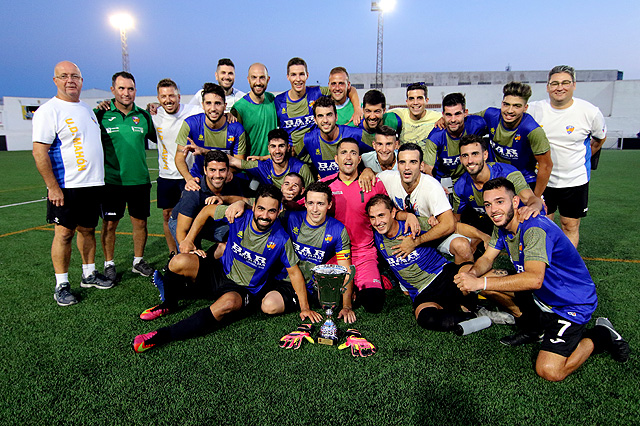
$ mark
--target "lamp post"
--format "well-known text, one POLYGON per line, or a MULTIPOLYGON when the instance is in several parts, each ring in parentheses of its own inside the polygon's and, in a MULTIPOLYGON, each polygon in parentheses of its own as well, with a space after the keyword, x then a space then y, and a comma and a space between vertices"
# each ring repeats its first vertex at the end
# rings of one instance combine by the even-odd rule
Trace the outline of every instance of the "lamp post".
POLYGON ((390 12, 395 6, 396 1, 394 0, 371 1, 371 11, 378 12, 377 50, 376 65, 376 89, 383 89, 383 18, 384 12, 390 12))
POLYGON ((129 15, 124 13, 111 16, 110 21, 113 26, 120 31, 120 35, 122 54, 122 67, 123 71, 130 72, 129 61, 129 57, 127 45, 126 30, 133 26, 133 18, 129 15))

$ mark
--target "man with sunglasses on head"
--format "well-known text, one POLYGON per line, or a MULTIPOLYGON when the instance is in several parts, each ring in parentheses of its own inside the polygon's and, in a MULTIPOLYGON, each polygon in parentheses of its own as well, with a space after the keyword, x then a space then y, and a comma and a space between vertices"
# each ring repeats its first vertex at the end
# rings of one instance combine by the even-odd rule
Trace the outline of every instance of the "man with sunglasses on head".
POLYGON ((561 227, 576 248, 579 241, 579 228, 581 218, 586 216, 588 208, 588 188, 593 156, 598 153, 606 139, 606 124, 602 113, 597 107, 586 101, 572 97, 576 84, 574 68, 566 65, 560 65, 553 68, 549 73, 547 88, 549 99, 529 103, 528 111, 543 128, 549 141, 551 156, 553 166, 544 195, 551 219, 557 209, 560 213, 561 227))

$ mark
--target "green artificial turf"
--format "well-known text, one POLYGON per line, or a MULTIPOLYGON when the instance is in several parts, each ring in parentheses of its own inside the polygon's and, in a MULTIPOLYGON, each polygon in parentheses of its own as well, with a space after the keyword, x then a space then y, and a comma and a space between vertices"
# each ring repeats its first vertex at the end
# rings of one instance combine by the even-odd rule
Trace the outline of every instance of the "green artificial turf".
MULTIPOLYGON (((356 327, 380 350, 370 358, 352 358, 348 350, 306 343, 297 351, 280 349, 276 341, 301 323, 297 313, 272 318, 257 313, 204 337, 167 345, 137 356, 129 346, 134 336, 173 323, 208 305, 204 300, 184 301, 181 311, 147 324, 137 318, 140 312, 158 302, 157 292, 149 280, 130 273, 132 246, 131 235, 117 235, 116 260, 122 282, 110 290, 80 289, 80 258, 74 246, 70 272, 72 287, 81 302, 76 306, 58 307, 53 300, 54 279, 49 253, 53 231, 45 222, 45 202, 0 208, 0 287, 4 298, 0 313, 0 424, 247 425, 385 425, 553 424, 576 425, 638 424, 640 418, 639 365, 636 349, 640 308, 640 236, 637 209, 640 198, 635 188, 640 180, 640 152, 605 151, 592 178, 589 214, 582 224, 580 249, 597 285, 600 302, 595 316, 608 316, 631 345, 631 359, 622 365, 605 354, 594 356, 562 383, 548 383, 536 375, 533 368, 538 346, 507 348, 497 341, 513 329, 498 325, 465 337, 426 331, 416 325, 408 299, 396 289, 389 291, 384 313, 375 316, 358 309, 356 327), (617 262, 595 259, 617 259, 637 262, 617 262)), ((29 152, 1 152, 0 161, 4 184, 0 194, 0 205, 37 200, 46 194, 29 152)), ((158 268, 167 261, 160 211, 152 203, 146 259, 158 268)), ((132 227, 125 217, 117 231, 130 232, 132 227)), ((155 166, 155 152, 148 151, 150 168, 155 166)), ((98 247, 97 264, 103 263, 102 253, 98 247)))

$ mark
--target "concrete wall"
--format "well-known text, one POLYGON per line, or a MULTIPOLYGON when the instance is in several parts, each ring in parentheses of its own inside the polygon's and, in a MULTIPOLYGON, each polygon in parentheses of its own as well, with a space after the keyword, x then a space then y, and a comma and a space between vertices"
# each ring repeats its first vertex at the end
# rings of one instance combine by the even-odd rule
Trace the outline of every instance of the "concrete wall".
MULTIPOLYGON (((32 98, 4 97, 4 108, 2 112, 2 122, 5 129, 0 129, 0 134, 6 135, 7 145, 7 150, 11 151, 32 149, 32 123, 30 119, 25 119, 23 113, 23 107, 33 107, 41 105, 51 98, 32 98)), ((143 108, 150 102, 157 102, 156 96, 139 96, 136 100, 136 104, 143 108)), ((105 98, 84 98, 83 96, 82 100, 93 108, 105 98)))
MULTIPOLYGON (((483 71, 461 72, 426 72, 404 73, 383 73, 384 88, 389 89, 402 87, 415 82, 424 82, 429 86, 455 86, 499 84, 503 85, 511 81, 519 81, 531 84, 540 83, 546 83, 549 71, 483 71)), ((621 72, 617 70, 576 70, 576 78, 578 82, 588 82, 617 81, 621 76, 621 72)), ((375 88, 375 73, 356 73, 350 75, 351 84, 364 84, 364 89, 375 88)))

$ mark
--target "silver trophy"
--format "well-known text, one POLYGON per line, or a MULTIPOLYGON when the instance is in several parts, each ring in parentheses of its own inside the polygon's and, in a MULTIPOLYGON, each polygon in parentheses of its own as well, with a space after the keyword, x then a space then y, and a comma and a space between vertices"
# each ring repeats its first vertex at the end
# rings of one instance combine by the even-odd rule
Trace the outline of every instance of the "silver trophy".
POLYGON ((318 339, 318 343, 332 345, 338 341, 338 329, 332 318, 334 309, 339 305, 342 299, 342 295, 346 290, 347 285, 353 280, 355 273, 355 268, 352 264, 350 270, 344 266, 329 264, 317 265, 312 269, 314 285, 317 292, 319 302, 327 317, 324 323, 321 327, 318 339), (348 279, 344 278, 348 275, 348 279))

